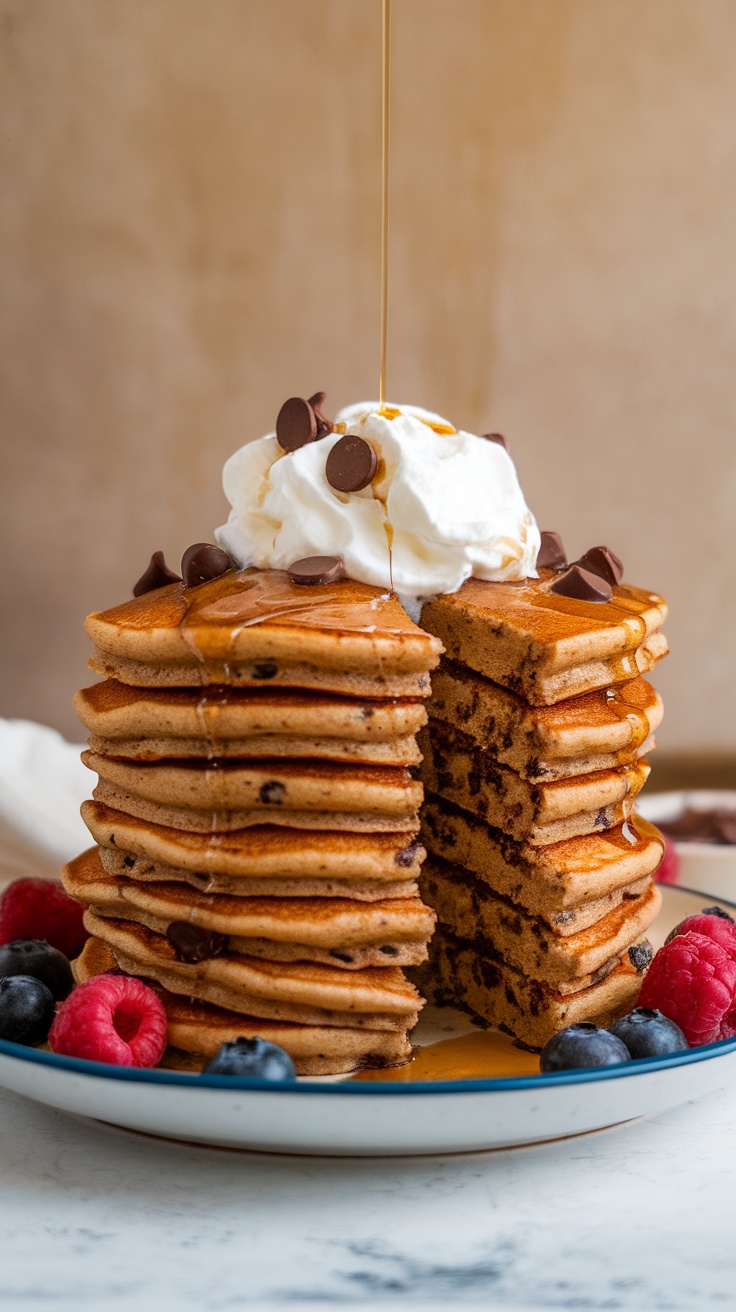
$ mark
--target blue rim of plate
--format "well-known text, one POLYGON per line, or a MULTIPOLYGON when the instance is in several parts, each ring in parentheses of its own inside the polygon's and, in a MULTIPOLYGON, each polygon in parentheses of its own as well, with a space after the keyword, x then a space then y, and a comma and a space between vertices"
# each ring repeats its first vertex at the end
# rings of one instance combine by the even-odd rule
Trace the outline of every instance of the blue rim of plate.
POLYGON ((334 1082, 298 1081, 273 1082, 252 1078, 194 1074, 156 1069, 128 1068, 59 1055, 0 1040, 0 1055, 51 1069, 92 1077, 134 1083, 192 1089, 223 1089, 239 1092, 334 1096, 386 1096, 442 1095, 454 1093, 487 1093, 549 1088, 633 1077, 710 1060, 736 1052, 736 1037, 687 1050, 670 1056, 641 1059, 614 1066, 527 1076, 444 1081, 391 1082, 338 1080, 334 1082))
MULTIPOLYGON (((629 1078, 694 1064, 736 1052, 736 1037, 702 1045, 670 1056, 639 1059, 618 1065, 526 1076, 437 1081, 353 1081, 349 1079, 321 1082, 305 1080, 277 1082, 253 1078, 186 1073, 157 1069, 129 1068, 65 1056, 28 1047, 0 1039, 0 1055, 48 1068, 98 1078, 134 1083, 192 1089, 226 1089, 232 1092, 350 1096, 421 1096, 460 1093, 488 1093, 594 1083, 611 1079, 629 1078)), ((678 884, 665 886, 703 899, 710 895, 678 884)), ((716 895, 713 901, 736 909, 736 903, 716 895)))

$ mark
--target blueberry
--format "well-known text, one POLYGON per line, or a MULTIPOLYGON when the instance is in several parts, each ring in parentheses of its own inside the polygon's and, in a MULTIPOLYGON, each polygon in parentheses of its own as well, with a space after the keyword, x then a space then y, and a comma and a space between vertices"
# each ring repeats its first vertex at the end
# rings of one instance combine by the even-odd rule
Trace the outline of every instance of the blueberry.
POLYGON ((296 1079, 296 1072, 292 1059, 281 1047, 260 1038, 247 1039, 242 1037, 230 1042, 223 1043, 218 1052, 204 1067, 203 1074, 231 1075, 252 1077, 272 1081, 284 1081, 296 1079))
POLYGON ((543 1073, 581 1068, 607 1066, 630 1061, 630 1052, 623 1042, 609 1031, 588 1022, 583 1022, 566 1027, 551 1038, 540 1054, 540 1068, 543 1073))
POLYGON ((46 1041, 55 1013, 55 1002, 50 990, 43 982, 29 975, 16 975, 0 979, 0 1038, 28 1046, 35 1046, 46 1041))
POLYGON ((31 976, 46 984, 56 1001, 62 1001, 70 994, 74 986, 74 981, 68 959, 63 953, 44 940, 20 939, 0 946, 0 978, 20 975, 31 976))
POLYGON ((673 1054, 687 1049, 689 1045, 682 1031, 675 1022, 663 1015, 661 1011, 647 1008, 637 1008, 612 1024, 609 1031, 618 1037, 627 1047, 633 1059, 673 1054))

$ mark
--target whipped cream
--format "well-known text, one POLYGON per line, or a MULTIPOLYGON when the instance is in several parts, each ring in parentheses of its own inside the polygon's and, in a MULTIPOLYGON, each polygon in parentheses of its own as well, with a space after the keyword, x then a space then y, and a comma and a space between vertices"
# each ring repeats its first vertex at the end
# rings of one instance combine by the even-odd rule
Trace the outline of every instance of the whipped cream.
POLYGON ((469 576, 496 581, 534 577, 540 537, 534 517, 527 508, 511 458, 501 445, 455 428, 439 416, 414 406, 387 406, 382 414, 377 403, 362 403, 345 408, 336 416, 334 432, 285 454, 274 433, 245 445, 225 462, 223 488, 232 508, 228 522, 214 533, 217 541, 242 569, 248 566, 285 569, 302 557, 327 554, 341 557, 348 577, 397 592, 405 601, 457 590, 469 576), (327 481, 324 468, 330 451, 344 433, 359 435, 373 444, 380 462, 371 486, 349 494, 336 491, 327 481))

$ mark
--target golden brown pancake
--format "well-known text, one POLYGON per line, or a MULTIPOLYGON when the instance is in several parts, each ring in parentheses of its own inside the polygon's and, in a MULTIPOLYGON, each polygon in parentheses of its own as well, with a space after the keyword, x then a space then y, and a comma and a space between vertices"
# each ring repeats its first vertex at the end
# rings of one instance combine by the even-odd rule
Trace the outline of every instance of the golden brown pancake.
POLYGON ((661 892, 650 880, 642 881, 632 896, 620 902, 592 924, 564 935, 540 917, 531 916, 518 905, 490 893, 484 885, 461 867, 432 858, 425 866, 420 881, 421 896, 435 909, 443 926, 461 939, 483 939, 501 959, 528 977, 553 985, 593 975, 638 940, 652 925, 661 906, 661 892))
POLYGON ((540 782, 629 765, 654 747, 654 732, 664 714, 661 699, 646 679, 638 678, 545 707, 533 707, 513 693, 454 661, 443 660, 432 678, 432 696, 428 707, 433 718, 460 730, 484 750, 528 780, 540 782))
MULTIPOLYGON (((112 850, 121 850, 157 864, 204 878, 217 877, 247 881, 255 879, 292 881, 306 879, 328 882, 348 880, 376 885, 416 879, 426 852, 410 831, 371 834, 313 830, 304 831, 269 825, 215 834, 187 832, 136 818, 97 801, 86 801, 81 808, 82 816, 96 842, 112 850)), ((214 891, 242 891, 222 886, 214 891)))
POLYGON ((170 991, 257 1017, 310 1024, 343 1026, 382 1030, 411 1030, 423 1001, 399 968, 389 967, 349 971, 314 963, 273 962, 228 953, 193 964, 179 960, 173 947, 164 936, 127 921, 99 916, 87 909, 84 920, 87 931, 108 945, 121 969, 127 974, 154 979, 170 991))
POLYGON ((393 594, 349 580, 313 588, 292 584, 285 572, 250 570, 228 573, 190 590, 178 583, 150 592, 112 609, 89 616, 85 628, 95 644, 92 669, 138 687, 213 685, 299 687, 383 698, 395 695, 424 696, 430 687, 427 672, 437 663, 442 644, 415 626, 393 594))
POLYGON ((440 858, 464 867, 496 893, 523 907, 531 915, 541 917, 561 932, 591 922, 586 908, 592 908, 594 920, 621 901, 625 890, 651 876, 662 860, 665 844, 659 831, 638 815, 610 830, 539 847, 518 842, 443 799, 429 794, 425 803, 422 834, 430 851, 440 858))
MULTIPOLYGON (((363 1069, 402 1064, 410 1058, 411 1048, 405 1033, 339 1027, 311 1026, 238 1015, 215 1006, 171 993, 149 979, 147 983, 156 989, 166 1011, 169 1046, 160 1065, 174 1069, 197 1071, 218 1052, 221 1044, 240 1038, 259 1038, 282 1047, 292 1057, 298 1074, 304 1076, 344 1074, 363 1069)), ((74 979, 80 984, 99 974, 118 969, 115 958, 109 948, 98 939, 89 938, 81 955, 73 964, 74 979)))
POLYGON ((661 596, 624 585, 615 586, 611 603, 583 601, 549 592, 556 576, 549 570, 540 570, 540 578, 514 582, 488 582, 471 578, 455 593, 439 596, 423 606, 421 626, 441 639, 450 658, 520 695, 533 706, 545 706, 647 673, 667 652, 667 642, 658 631, 668 612, 661 596))
POLYGON ((536 845, 556 842, 609 827, 624 820, 630 815, 635 797, 647 779, 650 768, 645 760, 634 764, 544 783, 531 783, 495 760, 491 752, 480 748, 466 735, 438 721, 431 721, 419 737, 424 757, 421 775, 427 789, 466 810, 521 841, 536 845))
POLYGON ((426 943, 433 930, 435 915, 418 897, 368 903, 347 899, 237 897, 196 892, 184 884, 172 882, 142 883, 131 878, 111 876, 102 865, 98 849, 94 847, 63 867, 62 882, 68 893, 90 907, 97 915, 134 921, 165 936, 171 922, 183 922, 228 936, 230 950, 240 955, 254 955, 271 960, 315 960, 347 970, 365 966, 414 965, 426 959, 426 943))
POLYGON ((416 824, 416 812, 422 797, 422 786, 403 768, 288 761, 126 761, 87 751, 81 754, 86 766, 99 774, 100 786, 94 795, 114 806, 117 795, 128 800, 122 810, 169 824, 167 817, 175 813, 180 827, 197 830, 235 829, 251 823, 289 824, 311 828, 398 829, 416 824))
MULTIPOLYGON (((589 1021, 604 1027, 633 1007, 641 987, 642 975, 627 950, 602 979, 572 993, 566 993, 526 976, 509 965, 487 957, 484 943, 460 940, 443 928, 438 930, 432 941, 429 963, 413 973, 426 996, 438 1005, 457 1007, 468 1012, 483 1024, 498 1027, 532 1049, 540 1050, 554 1034, 568 1025, 589 1021)), ((639 944, 643 960, 651 955, 648 943, 639 944)))

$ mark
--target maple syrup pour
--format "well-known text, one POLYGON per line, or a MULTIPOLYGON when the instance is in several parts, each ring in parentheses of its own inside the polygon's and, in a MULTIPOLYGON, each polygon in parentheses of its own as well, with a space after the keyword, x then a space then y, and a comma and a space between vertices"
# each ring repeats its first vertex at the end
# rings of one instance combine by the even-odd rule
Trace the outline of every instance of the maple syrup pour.
POLYGON ((382 183, 381 206, 381 314, 379 392, 379 408, 382 413, 385 405, 386 387, 388 306, 389 205, 390 81, 391 47, 391 0, 382 0, 382 183))
POLYGON ((351 1079, 363 1082, 408 1082, 512 1077, 539 1074, 539 1056, 516 1047, 510 1037, 497 1031, 477 1031, 415 1048, 412 1059, 403 1066, 361 1072, 351 1079))

